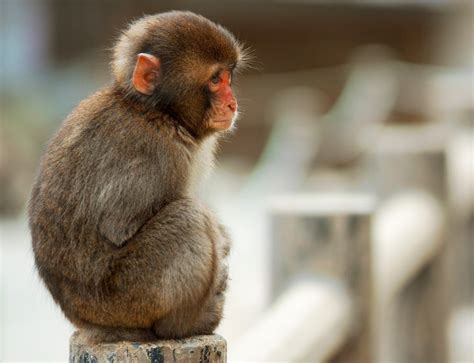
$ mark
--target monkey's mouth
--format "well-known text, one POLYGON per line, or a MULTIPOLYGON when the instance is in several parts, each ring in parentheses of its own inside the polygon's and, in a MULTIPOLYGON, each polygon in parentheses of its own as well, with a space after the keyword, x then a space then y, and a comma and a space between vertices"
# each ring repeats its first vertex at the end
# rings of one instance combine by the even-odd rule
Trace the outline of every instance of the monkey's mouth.
POLYGON ((222 130, 230 128, 232 125, 234 120, 233 116, 232 118, 216 120, 215 119, 212 123, 214 128, 220 129, 222 130))

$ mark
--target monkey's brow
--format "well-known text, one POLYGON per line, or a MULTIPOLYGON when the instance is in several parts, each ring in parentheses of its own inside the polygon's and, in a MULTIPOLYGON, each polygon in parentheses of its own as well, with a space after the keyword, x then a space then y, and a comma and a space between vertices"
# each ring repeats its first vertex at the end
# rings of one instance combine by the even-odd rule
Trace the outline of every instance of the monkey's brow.
POLYGON ((234 63, 226 64, 216 64, 214 70, 214 71, 211 76, 212 77, 210 78, 219 76, 221 72, 222 72, 225 70, 229 70, 232 72, 234 71, 237 65, 235 62, 234 63))

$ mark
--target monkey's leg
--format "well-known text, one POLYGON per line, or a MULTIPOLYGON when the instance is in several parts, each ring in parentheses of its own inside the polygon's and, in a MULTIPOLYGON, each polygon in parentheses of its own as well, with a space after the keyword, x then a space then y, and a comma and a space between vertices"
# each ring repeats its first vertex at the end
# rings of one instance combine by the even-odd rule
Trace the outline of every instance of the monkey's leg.
POLYGON ((216 224, 212 229, 213 239, 216 243, 217 257, 217 267, 214 281, 211 290, 204 303, 194 307, 194 319, 187 320, 183 320, 183 316, 186 316, 186 309, 177 309, 172 311, 154 324, 154 330, 157 336, 161 338, 170 337, 179 338, 192 335, 211 334, 220 322, 222 316, 225 299, 225 291, 227 287, 228 275, 228 268, 226 260, 230 247, 230 239, 224 227, 216 224))
POLYGON ((116 250, 107 283, 112 292, 105 294, 90 294, 87 298, 77 294, 71 301, 74 305, 74 315, 87 325, 97 330, 103 329, 105 334, 109 328, 123 331, 141 329, 152 329, 155 323, 165 318, 173 321, 164 337, 184 336, 193 334, 202 309, 211 294, 215 294, 216 281, 220 273, 219 266, 220 251, 216 246, 216 223, 206 209, 190 199, 180 199, 170 203, 162 209, 143 226, 137 234, 122 247, 116 250))
POLYGON ((195 305, 178 308, 171 311, 162 318, 155 322, 152 329, 144 329, 124 328, 100 326, 89 324, 82 324, 83 330, 83 337, 92 343, 101 342, 114 342, 123 340, 132 341, 152 341, 158 338, 180 338, 195 335, 211 334, 218 325, 222 317, 225 298, 224 294, 227 287, 227 265, 223 264, 219 269, 216 280, 211 292, 204 303, 195 305))
POLYGON ((154 331, 157 337, 162 339, 171 338, 177 339, 195 335, 205 335, 212 334, 215 329, 221 320, 225 298, 223 292, 209 297, 203 305, 194 307, 195 312, 192 319, 183 319, 190 312, 185 309, 179 309, 172 311, 161 319, 157 320, 154 326, 154 331))
POLYGON ((88 324, 81 328, 80 329, 82 338, 90 344, 105 343, 111 343, 121 341, 148 342, 158 339, 151 329, 141 329, 123 328, 99 326, 88 324))

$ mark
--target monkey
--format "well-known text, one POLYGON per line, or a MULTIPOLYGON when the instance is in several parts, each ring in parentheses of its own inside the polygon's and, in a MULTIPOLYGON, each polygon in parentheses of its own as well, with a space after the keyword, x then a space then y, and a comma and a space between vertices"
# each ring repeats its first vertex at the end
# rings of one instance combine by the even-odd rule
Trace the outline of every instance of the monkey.
POLYGON ((111 84, 85 99, 68 115, 49 143, 41 159, 29 200, 28 213, 35 264, 40 277, 68 320, 92 342, 139 341, 180 338, 213 332, 221 320, 228 277, 227 259, 231 243, 227 230, 200 198, 201 187, 213 164, 216 145, 220 136, 233 129, 238 113, 238 105, 232 89, 234 74, 246 64, 246 50, 226 28, 192 12, 173 11, 143 17, 131 23, 114 45, 111 65, 113 77, 111 84))

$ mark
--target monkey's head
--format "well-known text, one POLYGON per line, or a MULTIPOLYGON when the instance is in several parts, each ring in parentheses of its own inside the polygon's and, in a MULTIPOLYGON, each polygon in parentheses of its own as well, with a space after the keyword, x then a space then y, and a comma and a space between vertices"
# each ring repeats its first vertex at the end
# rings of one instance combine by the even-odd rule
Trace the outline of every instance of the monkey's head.
POLYGON ((229 31, 201 16, 188 12, 173 11, 142 18, 135 22, 123 33, 114 49, 112 66, 117 85, 126 92, 127 96, 170 115, 196 137, 200 137, 214 131, 228 130, 237 117, 237 102, 231 89, 233 74, 244 62, 245 54, 236 39, 229 31))

